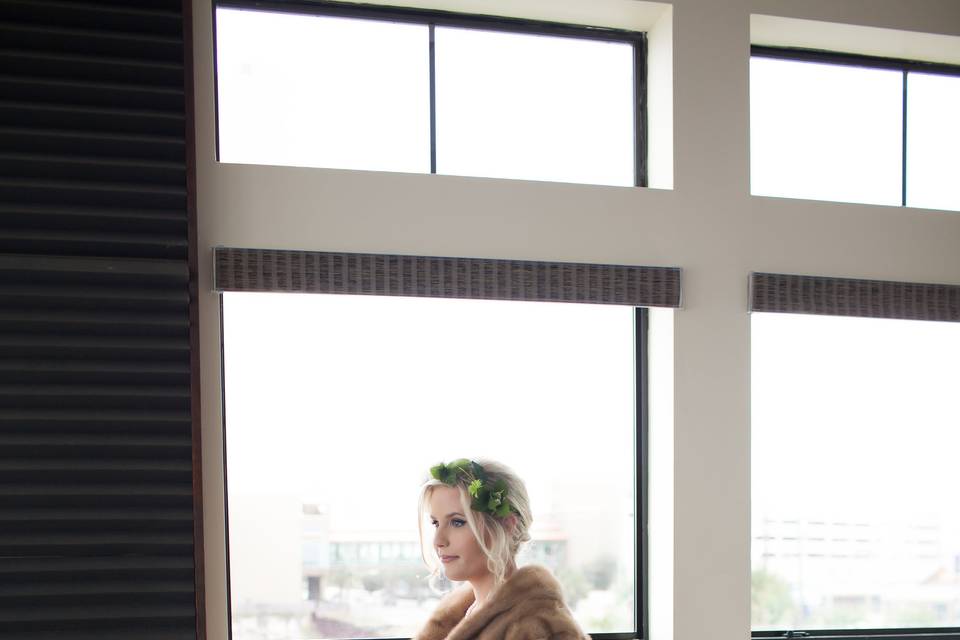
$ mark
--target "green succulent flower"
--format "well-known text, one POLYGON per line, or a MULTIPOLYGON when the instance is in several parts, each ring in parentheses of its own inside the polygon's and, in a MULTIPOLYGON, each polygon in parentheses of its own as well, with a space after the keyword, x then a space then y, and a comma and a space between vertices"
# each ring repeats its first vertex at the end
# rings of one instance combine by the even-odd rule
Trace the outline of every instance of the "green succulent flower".
POLYGON ((472 496, 476 498, 483 484, 483 482, 479 479, 474 479, 468 487, 468 493, 472 496))

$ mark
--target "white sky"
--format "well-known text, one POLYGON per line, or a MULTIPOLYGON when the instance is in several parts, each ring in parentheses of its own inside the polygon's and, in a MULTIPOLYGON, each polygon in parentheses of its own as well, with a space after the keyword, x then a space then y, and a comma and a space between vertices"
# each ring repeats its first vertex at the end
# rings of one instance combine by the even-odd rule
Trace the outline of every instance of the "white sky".
POLYGON ((901 203, 902 73, 894 71, 759 58, 750 61, 751 141, 751 194, 894 205, 901 203))
POLYGON ((430 172, 428 35, 426 26, 217 8, 217 69, 220 160, 226 162, 413 172, 430 172))
MULTIPOLYGON (((767 514, 810 518, 839 517, 870 522, 937 522, 957 528, 960 523, 956 494, 960 486, 960 406, 956 405, 960 386, 960 324, 784 314, 753 314, 751 321, 752 343, 752 482, 754 518, 767 514)), ((960 554, 960 538, 952 545, 960 554)))
MULTIPOLYGON (((901 204, 902 164, 902 72, 754 57, 751 61, 751 193, 757 195, 894 205, 901 204)), ((960 210, 960 121, 960 77, 909 73, 908 78, 908 167, 907 206, 960 210)))
POLYGON ((436 31, 438 173, 632 186, 634 182, 633 135, 633 48, 626 44, 439 27, 436 31))
POLYGON ((528 482, 535 517, 561 513, 566 518, 598 518, 600 523, 631 517, 633 494, 633 308, 614 306, 331 295, 229 293, 224 295, 225 384, 229 487, 231 495, 300 493, 303 501, 329 506, 333 528, 414 531, 417 490, 433 464, 461 457, 491 457, 512 466, 528 482))
MULTIPOLYGON (((350 527, 381 526, 384 514, 403 529, 416 489, 432 463, 457 457, 493 457, 513 465, 529 482, 542 512, 597 504, 582 495, 592 489, 615 493, 615 502, 630 503, 630 482, 633 402, 632 309, 608 306, 289 294, 225 294, 225 383, 231 493, 273 494, 299 488, 303 501, 330 505, 350 527), (365 505, 387 490, 394 496, 372 513, 365 505), (582 469, 571 479, 567 466, 582 469)), ((752 315, 752 431, 754 512, 815 518, 839 515, 875 522, 902 519, 960 525, 951 487, 960 487, 960 411, 955 404, 960 383, 960 328, 956 324, 777 314, 752 315)))
POLYGON ((910 206, 960 211, 960 140, 960 77, 912 73, 908 77, 908 172, 907 199, 910 206))

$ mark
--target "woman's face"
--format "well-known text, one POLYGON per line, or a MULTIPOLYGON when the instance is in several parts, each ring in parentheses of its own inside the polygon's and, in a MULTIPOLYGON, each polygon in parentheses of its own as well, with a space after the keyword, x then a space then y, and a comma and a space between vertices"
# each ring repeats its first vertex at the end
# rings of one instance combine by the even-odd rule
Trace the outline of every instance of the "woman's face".
POLYGON ((469 527, 460 500, 460 494, 457 488, 446 486, 436 486, 429 496, 429 513, 434 529, 434 547, 443 565, 446 578, 455 581, 472 581, 490 576, 486 557, 469 527))

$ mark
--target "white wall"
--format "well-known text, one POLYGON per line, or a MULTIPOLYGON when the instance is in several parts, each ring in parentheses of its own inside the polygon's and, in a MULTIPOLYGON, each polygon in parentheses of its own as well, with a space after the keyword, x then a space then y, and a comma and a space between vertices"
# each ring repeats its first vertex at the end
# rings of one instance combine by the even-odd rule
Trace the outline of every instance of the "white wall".
MULTIPOLYGON (((657 39, 672 45, 673 166, 658 183, 673 184, 673 190, 602 187, 456 177, 216 164, 214 153, 214 112, 210 0, 194 0, 199 201, 205 558, 208 638, 226 638, 226 620, 218 302, 212 290, 211 247, 216 245, 680 266, 684 269, 684 308, 674 315, 674 638, 747 638, 750 624, 750 548, 749 319, 746 310, 747 276, 753 270, 960 284, 960 213, 754 197, 749 196, 748 67, 751 13, 960 36, 960 3, 952 0, 678 0, 672 4, 672 33, 657 39)), ((650 125, 669 134, 669 113, 650 125)))

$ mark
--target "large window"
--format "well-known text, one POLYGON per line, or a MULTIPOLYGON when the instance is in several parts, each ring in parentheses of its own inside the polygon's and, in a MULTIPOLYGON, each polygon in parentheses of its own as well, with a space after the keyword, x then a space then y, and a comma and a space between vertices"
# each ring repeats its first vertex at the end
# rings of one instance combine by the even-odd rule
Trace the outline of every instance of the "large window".
MULTIPOLYGON (((960 323, 772 313, 755 313, 752 317, 752 618, 755 635, 782 638, 787 630, 819 635, 876 636, 868 628, 898 635, 926 632, 960 631, 960 516, 956 496, 960 481, 960 410, 956 402, 960 381, 960 323)), ((817 297, 829 297, 822 288, 817 297)))
POLYGON ((372 296, 230 292, 223 294, 224 391, 232 639, 406 637, 424 622, 440 597, 427 586, 415 519, 417 491, 432 463, 462 456, 494 458, 511 465, 528 483, 534 519, 532 544, 520 560, 548 565, 561 582, 576 618, 589 633, 642 634, 641 547, 644 416, 645 311, 631 306, 372 296))
POLYGON ((431 173, 631 186, 645 184, 644 104, 645 38, 637 32, 415 10, 318 2, 293 8, 282 3, 221 2, 216 12, 219 160, 225 162, 431 173))
POLYGON ((960 136, 960 67, 818 52, 754 47, 751 62, 751 194, 758 195, 960 210, 960 157, 955 153, 960 136))

